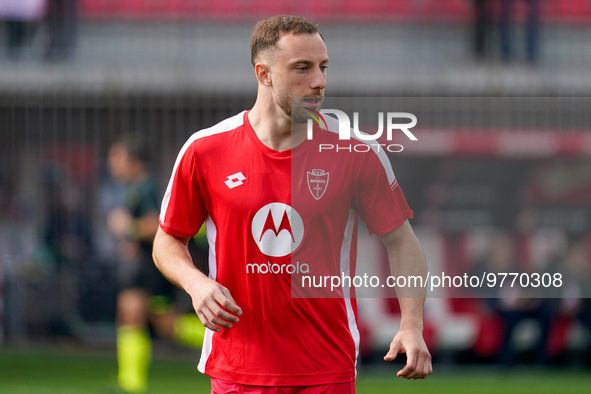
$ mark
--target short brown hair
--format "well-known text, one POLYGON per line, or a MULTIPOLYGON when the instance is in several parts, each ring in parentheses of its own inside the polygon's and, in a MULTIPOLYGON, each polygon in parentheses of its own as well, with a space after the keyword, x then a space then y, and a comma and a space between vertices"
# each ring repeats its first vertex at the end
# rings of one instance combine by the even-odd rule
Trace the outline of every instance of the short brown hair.
POLYGON ((258 55, 262 51, 275 47, 282 34, 299 34, 306 33, 310 34, 319 33, 317 26, 305 18, 297 16, 285 15, 280 15, 258 22, 254 27, 250 42, 251 50, 251 61, 254 67, 258 55))

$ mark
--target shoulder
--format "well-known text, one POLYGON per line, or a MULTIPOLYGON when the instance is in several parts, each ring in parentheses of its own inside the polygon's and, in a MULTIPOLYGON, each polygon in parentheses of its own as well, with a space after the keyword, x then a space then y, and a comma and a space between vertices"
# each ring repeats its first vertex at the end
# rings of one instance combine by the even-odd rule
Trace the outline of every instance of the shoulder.
POLYGON ((229 134, 242 128, 244 124, 244 116, 247 111, 242 111, 242 112, 224 120, 211 127, 197 131, 189 138, 181 150, 182 153, 187 150, 193 150, 219 143, 225 142, 229 134))
MULTIPOLYGON (((372 172, 376 170, 384 171, 386 174, 390 183, 395 182, 395 177, 389 157, 386 151, 385 145, 378 140, 364 140, 358 137, 351 127, 349 131, 350 140, 341 140, 339 136, 339 120, 331 116, 324 116, 327 128, 325 135, 330 144, 341 147, 342 156, 347 156, 347 160, 352 160, 366 171, 372 172)), ((360 132, 364 135, 367 133, 360 132)))

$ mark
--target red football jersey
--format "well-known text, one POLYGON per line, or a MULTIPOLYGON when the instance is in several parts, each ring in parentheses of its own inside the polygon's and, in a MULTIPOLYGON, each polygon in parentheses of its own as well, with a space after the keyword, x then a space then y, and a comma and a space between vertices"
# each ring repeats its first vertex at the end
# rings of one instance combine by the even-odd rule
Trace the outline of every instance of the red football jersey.
MULTIPOLYGON (((177 159, 162 205, 160 220, 161 228, 172 236, 193 237, 205 221, 210 250, 209 263, 210 277, 227 287, 243 312, 239 323, 218 333, 207 330, 198 370, 215 378, 248 385, 314 385, 354 381, 359 341, 355 300, 349 297, 347 289, 322 298, 323 293, 291 285, 302 275, 355 275, 357 219, 360 215, 370 231, 382 235, 400 226, 412 213, 396 180, 387 155, 374 149, 362 153, 337 150, 319 152, 318 144, 361 144, 359 140, 339 141, 336 132, 315 130, 315 137, 288 151, 277 152, 262 144, 252 129, 246 111, 209 128, 195 133, 183 147, 177 159)), ((335 130, 337 123, 329 118, 328 130, 335 130)))

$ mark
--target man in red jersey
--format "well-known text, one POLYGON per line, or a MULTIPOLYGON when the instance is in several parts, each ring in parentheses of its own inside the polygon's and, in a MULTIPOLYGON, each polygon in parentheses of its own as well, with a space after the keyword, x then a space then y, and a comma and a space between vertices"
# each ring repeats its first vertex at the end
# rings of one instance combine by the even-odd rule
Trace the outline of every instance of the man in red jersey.
MULTIPOLYGON (((212 378, 212 393, 353 393, 359 338, 355 300, 345 296, 325 298, 298 295, 292 281, 300 274, 346 272, 354 275, 355 238, 359 215, 371 231, 377 233, 386 246, 393 273, 409 275, 426 275, 426 266, 421 247, 408 222, 412 215, 385 154, 374 150, 363 155, 335 155, 318 158, 306 137, 305 118, 299 113, 292 114, 292 98, 309 109, 319 111, 326 86, 327 48, 315 25, 303 18, 291 16, 277 16, 258 23, 251 37, 251 54, 258 85, 258 95, 254 107, 193 135, 179 153, 162 205, 159 230, 154 241, 153 257, 161 272, 191 296, 196 313, 207 328, 199 370, 212 378), (205 221, 210 249, 208 277, 195 268, 186 249, 187 240, 196 233, 205 221), (292 167, 292 157, 304 164, 292 167)), ((398 353, 407 353, 407 364, 397 373, 400 378, 421 379, 432 373, 431 358, 422 336, 422 313, 424 300, 422 296, 399 297, 402 312, 400 330, 395 336, 384 359, 391 362, 398 353)), ((328 130, 318 138, 336 142, 335 122, 328 119, 328 130)))

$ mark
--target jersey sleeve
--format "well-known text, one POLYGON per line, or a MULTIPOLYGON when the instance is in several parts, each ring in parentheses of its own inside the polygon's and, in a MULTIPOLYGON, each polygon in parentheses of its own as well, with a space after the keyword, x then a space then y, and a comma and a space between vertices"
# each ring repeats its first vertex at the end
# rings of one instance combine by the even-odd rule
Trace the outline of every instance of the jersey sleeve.
POLYGON ((207 216, 207 212, 204 201, 196 155, 193 143, 190 139, 181 150, 176 161, 169 183, 162 202, 160 217, 160 227, 168 234, 180 237, 191 237, 197 234, 207 216))
POLYGON ((355 198, 358 212, 361 218, 366 224, 370 234, 376 233, 381 236, 397 228, 403 224, 405 219, 413 218, 413 212, 409 207, 402 190, 396 179, 389 160, 386 154, 382 152, 376 152, 376 155, 372 155, 363 164, 358 175, 357 189, 355 198))

